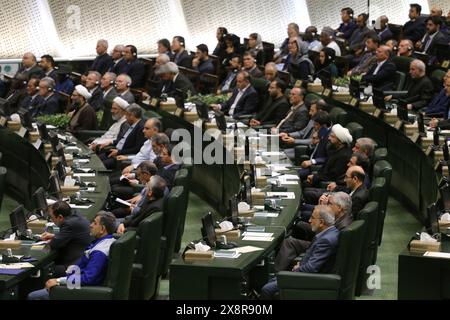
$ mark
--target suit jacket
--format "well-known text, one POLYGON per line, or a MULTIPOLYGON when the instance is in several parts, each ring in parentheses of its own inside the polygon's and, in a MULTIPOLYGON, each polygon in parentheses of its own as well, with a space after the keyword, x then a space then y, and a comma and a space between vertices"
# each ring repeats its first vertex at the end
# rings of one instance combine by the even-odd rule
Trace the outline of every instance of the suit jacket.
POLYGON ((347 165, 351 157, 352 152, 351 148, 345 146, 338 150, 328 150, 328 159, 324 166, 320 168, 317 175, 314 176, 314 180, 323 181, 333 181, 341 185, 344 178, 345 174, 348 168, 347 165))
POLYGON ((147 218, 148 217, 152 214, 156 212, 163 211, 164 209, 164 205, 165 199, 164 197, 156 200, 149 200, 145 201, 140 210, 138 213, 134 215, 130 215, 126 217, 123 223, 126 228, 138 228, 140 222, 147 218))
POLYGON ((414 43, 422 39, 426 31, 425 21, 421 18, 419 18, 413 21, 411 20, 405 23, 403 27, 403 38, 411 40, 414 43))
MULTIPOLYGON (((102 93, 102 103, 103 103, 102 107, 104 108, 106 102, 112 104, 112 102, 118 95, 117 91, 116 90, 114 86, 106 95, 107 96, 103 96, 104 94, 103 90, 102 93)), ((134 96, 133 97, 134 99, 134 96)))
POLYGON ((384 43, 389 40, 393 38, 393 34, 389 28, 388 25, 386 28, 378 33, 378 35, 380 39, 381 43, 384 43))
POLYGON ((286 97, 284 95, 274 100, 269 99, 264 108, 256 115, 255 119, 259 121, 264 125, 269 124, 275 124, 280 122, 287 114, 290 108, 290 105, 286 97))
POLYGON ((373 87, 386 91, 392 90, 397 69, 395 65, 391 60, 387 60, 381 67, 378 71, 376 75, 373 74, 377 67, 377 63, 370 68, 367 74, 362 77, 362 80, 368 83, 372 84, 373 87))
POLYGON ((97 130, 97 119, 95 111, 87 102, 86 104, 75 112, 69 122, 69 131, 73 133, 83 130, 97 130))
POLYGON ((186 50, 184 50, 179 54, 175 54, 170 60, 174 62, 179 66, 187 68, 192 69, 192 59, 191 57, 186 50))
MULTIPOLYGON (((303 104, 301 107, 294 111, 294 112, 282 125, 279 130, 280 132, 284 132, 289 133, 300 130, 304 128, 305 128, 309 121, 309 112, 306 106, 303 104)), ((290 112, 289 110, 288 113, 290 112)))
MULTIPOLYGON (((446 34, 445 36, 440 30, 433 38, 425 53, 431 56, 435 56, 437 55, 437 51, 436 44, 446 44, 450 41, 447 38, 446 34)), ((426 44, 427 43, 422 43, 422 49, 424 49, 426 44)))
MULTIPOLYGON (((143 131, 145 120, 141 119, 135 126, 131 133, 127 137, 123 146, 121 150, 119 150, 118 155, 122 155, 137 154, 144 143, 147 140, 144 135, 143 131)), ((124 135, 126 131, 124 133, 120 132, 117 138, 113 143, 114 147, 121 140, 124 135)))
POLYGON ((374 32, 367 28, 369 27, 364 26, 362 29, 358 27, 353 31, 352 35, 348 41, 349 43, 349 47, 351 50, 355 50, 358 45, 363 44, 364 44, 365 38, 372 32, 374 32))
POLYGON ((75 263, 80 258, 84 252, 86 247, 91 243, 90 228, 90 223, 85 217, 77 213, 72 213, 71 215, 65 218, 63 223, 60 227, 60 230, 49 243, 50 248, 57 251, 57 257, 54 264, 68 266, 75 263))
POLYGON ((179 169, 180 167, 181 166, 177 164, 173 164, 168 168, 162 167, 158 170, 157 175, 161 177, 166 181, 166 185, 169 190, 171 190, 173 186, 176 173, 179 169))
POLYGON ((312 150, 310 158, 315 160, 315 165, 320 164, 322 164, 326 162, 328 158, 328 153, 327 149, 328 145, 328 138, 331 131, 331 128, 322 127, 319 131, 319 136, 320 140, 318 144, 315 149, 312 150))
POLYGON ((30 96, 27 94, 21 102, 20 104, 20 108, 23 108, 30 111, 33 118, 38 111, 37 109, 39 105, 40 105, 44 102, 44 98, 38 94, 34 97, 30 96))
POLYGON ((126 74, 127 74, 131 77, 132 81, 132 83, 131 87, 134 88, 141 88, 145 86, 145 68, 146 68, 143 62, 137 59, 135 59, 135 60, 127 64, 126 74))
POLYGON ((115 62, 112 60, 107 71, 115 73, 116 75, 120 75, 121 74, 126 73, 127 69, 127 65, 126 61, 122 58, 117 62, 115 62))
POLYGON ((351 197, 352 201, 352 208, 351 210, 353 219, 356 219, 359 212, 363 209, 367 202, 369 197, 369 191, 363 183, 352 195, 351 197))
POLYGON ((55 69, 54 69, 47 75, 43 74, 46 76, 44 77, 49 77, 53 79, 56 82, 54 83, 58 82, 58 80, 57 73, 55 69))
POLYGON ((33 76, 38 77, 36 78, 42 79, 44 76, 45 75, 42 69, 39 65, 36 64, 28 70, 26 70, 23 68, 20 69, 15 76, 17 78, 18 75, 22 75, 22 76, 26 77, 27 81, 33 76))
POLYGON ((295 139, 295 143, 296 145, 300 143, 300 140, 308 139, 311 137, 314 127, 314 121, 311 119, 310 119, 306 126, 306 127, 299 131, 293 132, 289 134, 290 136, 291 137, 295 139))
POLYGON ((118 96, 119 96, 125 100, 130 104, 134 103, 135 101, 134 95, 128 90, 122 93, 123 94, 118 94, 118 96))
POLYGON ((91 98, 87 100, 87 101, 92 108, 96 111, 102 110, 103 108, 103 92, 100 86, 98 86, 92 93, 92 94, 91 98))
MULTIPOLYGON (((236 118, 243 115, 247 115, 255 113, 257 109, 259 101, 259 97, 257 92, 254 87, 250 86, 245 91, 238 102, 234 110, 233 117, 236 118)), ((222 111, 226 114, 228 114, 240 90, 236 88, 233 90, 233 94, 229 100, 222 105, 222 111)))
POLYGON ((177 73, 179 74, 176 77, 175 82, 171 81, 167 82, 163 82, 164 87, 161 92, 166 94, 169 96, 173 96, 177 94, 177 89, 181 90, 185 95, 189 90, 193 96, 195 94, 195 90, 192 83, 186 76, 181 73, 177 73))
POLYGON ((59 99, 57 94, 53 94, 46 100, 44 99, 42 103, 39 107, 39 114, 46 115, 51 115, 56 114, 62 112, 60 105, 59 99))
POLYGON ((334 226, 332 226, 316 235, 302 260, 298 272, 317 273, 328 273, 333 270, 335 262, 335 257, 337 249, 339 237, 339 230, 334 226))
POLYGON ((410 77, 407 78, 407 83, 406 87, 408 91, 407 96, 404 100, 409 104, 412 104, 414 109, 417 110, 421 109, 427 105, 431 100, 434 94, 434 89, 433 85, 431 81, 426 75, 421 78, 417 79, 413 79, 410 77))
POLYGON ((96 57, 91 65, 89 70, 94 71, 96 71, 103 75, 108 69, 112 62, 112 58, 106 53, 104 54, 96 57))

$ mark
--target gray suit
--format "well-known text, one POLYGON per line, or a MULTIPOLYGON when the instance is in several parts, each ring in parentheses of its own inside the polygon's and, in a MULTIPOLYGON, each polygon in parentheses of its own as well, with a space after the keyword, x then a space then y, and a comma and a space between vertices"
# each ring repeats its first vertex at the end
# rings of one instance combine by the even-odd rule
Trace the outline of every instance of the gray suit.
MULTIPOLYGON (((314 122, 311 118, 306 126, 306 127, 299 131, 293 132, 289 134, 290 136, 291 137, 295 139, 294 145, 296 146, 303 145, 310 145, 311 143, 311 138, 313 131, 314 126, 314 122)), ((292 160, 295 159, 295 147, 293 148, 289 148, 284 150, 285 153, 288 158, 292 160)))
POLYGON ((289 133, 304 129, 307 125, 309 120, 309 112, 304 103, 303 105, 294 112, 282 125, 279 130, 280 132, 284 132, 289 133))
POLYGON ((135 101, 133 94, 128 90, 123 93, 119 95, 119 96, 125 100, 130 104, 134 103, 135 101))

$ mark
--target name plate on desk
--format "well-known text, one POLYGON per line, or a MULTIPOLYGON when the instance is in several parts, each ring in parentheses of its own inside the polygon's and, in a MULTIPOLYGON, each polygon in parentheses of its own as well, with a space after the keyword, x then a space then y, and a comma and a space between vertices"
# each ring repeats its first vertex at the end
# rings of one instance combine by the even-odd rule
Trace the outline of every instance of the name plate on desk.
POLYGON ((381 118, 381 117, 383 113, 381 110, 382 109, 376 109, 375 111, 374 109, 373 116, 377 118, 381 118))
POLYGON ((21 245, 22 241, 18 240, 1 240, 0 243, 0 249, 8 249, 6 248, 17 249, 21 247, 21 245))
POLYGON ((431 242, 416 240, 412 240, 410 244, 410 250, 411 252, 420 253, 424 253, 428 251, 439 252, 441 249, 441 243, 439 242, 431 242))
POLYGON ((190 249, 191 250, 187 250, 184 255, 184 260, 187 261, 210 261, 214 259, 214 255, 213 251, 208 250, 210 251, 203 252, 197 251, 190 249))
POLYGON ((394 126, 395 129, 400 130, 402 129, 403 125, 403 121, 400 120, 396 121, 396 122, 394 126))

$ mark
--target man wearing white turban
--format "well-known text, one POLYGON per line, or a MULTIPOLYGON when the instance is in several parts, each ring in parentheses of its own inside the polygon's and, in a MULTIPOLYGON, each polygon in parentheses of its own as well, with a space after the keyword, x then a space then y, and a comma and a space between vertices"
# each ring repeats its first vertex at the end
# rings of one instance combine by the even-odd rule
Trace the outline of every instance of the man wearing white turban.
POLYGON ((326 190, 313 187, 320 187, 321 182, 326 182, 331 181, 336 182, 337 185, 345 185, 344 179, 347 168, 347 164, 350 159, 352 154, 351 145, 353 139, 348 129, 343 127, 339 124, 335 124, 332 128, 329 136, 328 159, 326 163, 321 167, 317 174, 307 176, 308 187, 304 189, 304 199, 306 203, 316 205, 320 197, 326 190))
POLYGON ((74 110, 68 114, 72 117, 70 118, 68 130, 76 135, 77 132, 83 130, 95 130, 97 127, 97 120, 95 111, 87 102, 92 96, 86 87, 81 85, 77 85, 74 90, 71 97, 74 110))

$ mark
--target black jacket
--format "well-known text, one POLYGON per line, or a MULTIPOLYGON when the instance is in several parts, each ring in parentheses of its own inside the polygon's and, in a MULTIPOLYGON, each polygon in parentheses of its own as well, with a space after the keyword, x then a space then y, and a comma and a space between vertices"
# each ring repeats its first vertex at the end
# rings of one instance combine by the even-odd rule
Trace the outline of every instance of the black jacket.
POLYGON ((169 190, 171 190, 174 184, 174 181, 176 173, 180 167, 180 165, 176 164, 174 164, 167 169, 164 167, 162 167, 158 170, 157 175, 161 177, 166 181, 166 185, 169 190))
MULTIPOLYGON (((301 130, 305 128, 309 121, 309 112, 306 106, 302 105, 301 107, 296 110, 295 111, 282 125, 279 130, 280 132, 284 132, 289 133, 301 130)), ((288 115, 289 113, 291 111, 288 111, 288 115)))
POLYGON ((352 195, 351 197, 352 201, 352 211, 351 209, 353 219, 356 219, 359 212, 363 209, 367 202, 369 197, 369 192, 363 183, 352 195))
POLYGON ((15 78, 16 78, 20 75, 26 77, 27 81, 28 80, 33 76, 38 78, 41 79, 46 75, 40 66, 36 64, 28 70, 26 70, 23 68, 22 68, 16 73, 15 78))
POLYGON ((112 72, 118 75, 125 73, 126 73, 127 69, 127 64, 123 58, 116 63, 113 61, 112 60, 109 66, 108 71, 108 72, 112 72))
MULTIPOLYGON (((236 118, 243 115, 247 115, 255 113, 257 109, 259 101, 259 97, 257 91, 251 86, 247 88, 238 102, 234 110, 233 117, 236 118)), ((236 87, 233 91, 233 94, 229 100, 222 105, 222 111, 226 114, 228 114, 232 105, 233 105, 238 94, 240 92, 236 87)))
POLYGON ((324 166, 320 168, 317 175, 314 176, 314 184, 323 181, 333 181, 341 185, 348 167, 347 166, 352 154, 352 149, 348 147, 344 147, 338 150, 330 150, 328 159, 324 166))
POLYGON ((255 119, 261 122, 262 125, 279 123, 287 114, 290 108, 290 105, 286 97, 284 95, 274 100, 270 99, 269 100, 261 111, 256 115, 255 119))
POLYGON ((145 86, 145 69, 146 67, 143 62, 137 59, 135 59, 135 60, 129 63, 127 63, 126 74, 127 74, 131 77, 132 81, 131 87, 134 88, 141 88, 145 86))
POLYGON ((84 217, 78 213, 74 213, 65 218, 63 223, 60 227, 60 230, 49 243, 50 248, 57 251, 57 257, 54 264, 68 266, 75 263, 81 256, 84 252, 85 248, 91 243, 90 228, 90 222, 84 217))
POLYGON ((106 53, 104 54, 96 57, 91 65, 89 70, 94 71, 96 71, 103 75, 108 69, 111 64, 112 60, 111 56, 110 56, 106 53))
MULTIPOLYGON (((147 140, 144 135, 143 131, 145 120, 141 119, 136 125, 126 139, 124 144, 121 150, 119 150, 118 155, 137 154, 144 143, 147 140)), ((113 143, 115 147, 122 138, 127 131, 121 132, 117 138, 113 143)))
POLYGON ((87 100, 87 101, 92 108, 96 111, 102 110, 104 101, 103 100, 103 92, 100 86, 98 86, 94 91, 92 94, 91 98, 87 100))
POLYGON ((405 23, 403 27, 403 38, 411 40, 414 43, 422 39, 426 31, 426 26, 423 18, 419 18, 413 21, 411 20, 405 23))
POLYGON ((410 77, 407 78, 406 89, 408 90, 407 97, 404 99, 406 103, 411 104, 415 110, 419 110, 427 106, 433 97, 434 93, 434 89, 433 85, 431 81, 426 75, 421 78, 417 79, 413 79, 410 77))
POLYGON ((179 66, 187 68, 192 69, 192 58, 188 53, 186 50, 183 50, 181 54, 175 54, 170 60, 174 62, 179 66))
POLYGON ((163 211, 164 209, 164 205, 165 199, 164 197, 157 200, 146 200, 137 214, 126 217, 123 223, 126 228, 137 228, 139 225, 139 223, 148 217, 152 214, 156 212, 163 211))
POLYGON ((60 105, 59 99, 57 94, 53 94, 46 100, 44 99, 38 109, 39 109, 38 113, 41 115, 51 115, 59 113, 63 112, 62 111, 60 105))
POLYGON ((182 73, 178 73, 176 77, 175 82, 171 81, 163 81, 162 84, 163 88, 162 88, 161 92, 173 97, 173 96, 177 94, 177 89, 182 91, 185 95, 189 90, 193 96, 195 94, 195 90, 193 85, 191 81, 184 75, 182 73))
POLYGON ((362 81, 372 84, 373 87, 384 91, 388 91, 393 89, 394 81, 397 70, 395 64, 391 60, 387 60, 379 69, 376 75, 373 74, 377 67, 377 64, 376 64, 370 68, 367 74, 362 77, 362 81))

